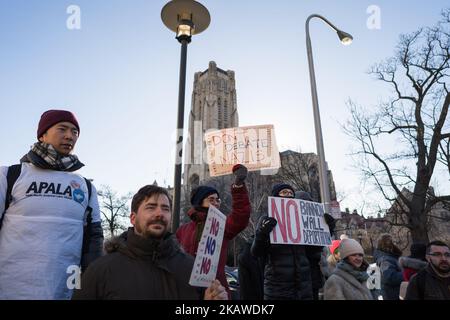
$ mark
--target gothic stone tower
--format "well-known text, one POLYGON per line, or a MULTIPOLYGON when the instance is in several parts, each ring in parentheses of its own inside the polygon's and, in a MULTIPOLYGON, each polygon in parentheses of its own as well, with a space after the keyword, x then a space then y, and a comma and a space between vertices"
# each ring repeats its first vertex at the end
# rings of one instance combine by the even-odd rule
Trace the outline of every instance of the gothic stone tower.
POLYGON ((190 190, 201 182, 209 178, 209 169, 207 164, 206 151, 206 145, 204 139, 204 134, 207 130, 239 127, 236 98, 235 79, 234 71, 225 71, 217 67, 215 62, 211 61, 207 70, 195 73, 194 83, 189 121, 189 134, 186 141, 185 154, 184 184, 190 190))

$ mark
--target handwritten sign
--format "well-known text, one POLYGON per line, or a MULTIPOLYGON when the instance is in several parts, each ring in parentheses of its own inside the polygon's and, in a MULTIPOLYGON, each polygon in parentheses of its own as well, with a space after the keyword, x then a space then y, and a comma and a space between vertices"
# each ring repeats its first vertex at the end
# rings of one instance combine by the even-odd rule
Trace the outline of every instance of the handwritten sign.
POLYGON ((270 234, 270 242, 273 244, 283 244, 306 245, 320 246, 331 245, 332 241, 328 226, 324 219, 324 211, 323 204, 314 202, 291 198, 269 197, 268 200, 269 216, 277 219, 277 225, 270 234))
POLYGON ((338 201, 331 201, 330 206, 330 212, 331 216, 335 219, 341 219, 341 216, 340 205, 338 201))
POLYGON ((280 159, 275 137, 274 129, 273 125, 260 125, 258 126, 238 127, 206 132, 205 137, 207 149, 208 161, 210 172, 210 177, 231 174, 233 165, 238 164, 242 164, 246 166, 250 172, 262 169, 278 169, 280 166, 280 159))
POLYGON ((194 264, 189 283, 190 285, 200 287, 209 287, 216 278, 222 244, 226 220, 226 216, 213 206, 210 206, 202 235, 199 244, 194 264))

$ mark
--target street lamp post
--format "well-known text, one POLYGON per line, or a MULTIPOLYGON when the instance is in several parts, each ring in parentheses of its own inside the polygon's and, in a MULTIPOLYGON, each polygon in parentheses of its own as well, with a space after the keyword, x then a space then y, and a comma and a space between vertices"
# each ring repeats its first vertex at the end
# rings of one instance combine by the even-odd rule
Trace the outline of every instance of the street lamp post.
POLYGON ((324 203, 325 213, 330 213, 330 194, 325 157, 322 134, 317 92, 313 59, 312 48, 309 30, 309 21, 315 17, 324 21, 336 31, 341 41, 345 46, 351 43, 353 39, 351 35, 338 29, 330 22, 325 18, 316 14, 311 14, 306 21, 306 40, 308 60, 313 108, 317 151, 319 159, 319 174, 320 184, 321 202, 324 203))
POLYGON ((196 1, 192 0, 172 0, 163 7, 161 13, 161 18, 165 26, 176 33, 176 38, 181 44, 181 54, 180 65, 179 84, 178 107, 175 158, 173 206, 172 231, 175 232, 179 226, 180 214, 181 180, 182 166, 183 137, 184 121, 185 87, 186 75, 187 46, 191 41, 192 35, 197 34, 205 30, 210 25, 210 15, 207 9, 203 5, 196 1))

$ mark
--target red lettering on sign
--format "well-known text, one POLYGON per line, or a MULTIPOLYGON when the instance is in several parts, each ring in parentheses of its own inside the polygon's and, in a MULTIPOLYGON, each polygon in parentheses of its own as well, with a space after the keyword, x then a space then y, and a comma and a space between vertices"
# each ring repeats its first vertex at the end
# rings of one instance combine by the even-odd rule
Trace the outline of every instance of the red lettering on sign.
MULTIPOLYGON (((272 217, 276 219, 278 223, 277 222, 277 226, 280 230, 283 241, 283 242, 287 242, 286 228, 285 213, 284 203, 284 199, 281 199, 281 216, 277 208, 277 203, 275 199, 271 199, 271 207, 272 217)), ((275 243, 277 240, 277 235, 274 231, 273 236, 275 243)))
POLYGON ((294 243, 300 243, 301 238, 300 225, 299 212, 297 204, 297 202, 293 200, 288 200, 286 206, 286 210, 288 231, 289 239, 294 243), (293 227, 295 229, 297 234, 296 238, 293 237, 292 231, 293 227), (292 223, 291 218, 293 214, 295 220, 295 224, 292 223))

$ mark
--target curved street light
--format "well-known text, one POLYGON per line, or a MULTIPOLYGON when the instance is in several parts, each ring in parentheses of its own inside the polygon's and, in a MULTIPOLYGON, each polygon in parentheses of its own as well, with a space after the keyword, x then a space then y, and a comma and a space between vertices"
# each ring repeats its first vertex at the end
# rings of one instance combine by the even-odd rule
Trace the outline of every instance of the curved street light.
POLYGON ((330 193, 327 175, 326 165, 321 126, 316 84, 312 48, 309 27, 309 23, 312 18, 318 18, 322 20, 335 30, 342 44, 347 45, 351 44, 353 37, 349 34, 335 27, 332 23, 322 16, 316 14, 312 14, 307 19, 305 24, 306 34, 306 40, 309 69, 313 109, 315 128, 316 143, 319 160, 319 177, 320 183, 321 201, 324 205, 325 213, 330 213, 330 193))
POLYGON ((179 83, 177 129, 174 182, 173 208, 172 229, 174 233, 178 228, 180 220, 181 175, 182 169, 183 136, 184 122, 185 85, 186 77, 187 44, 191 42, 192 35, 202 33, 209 25, 211 20, 209 12, 203 5, 196 1, 192 0, 172 0, 163 7, 161 13, 161 18, 165 26, 176 33, 176 38, 181 44, 181 53, 179 83))

